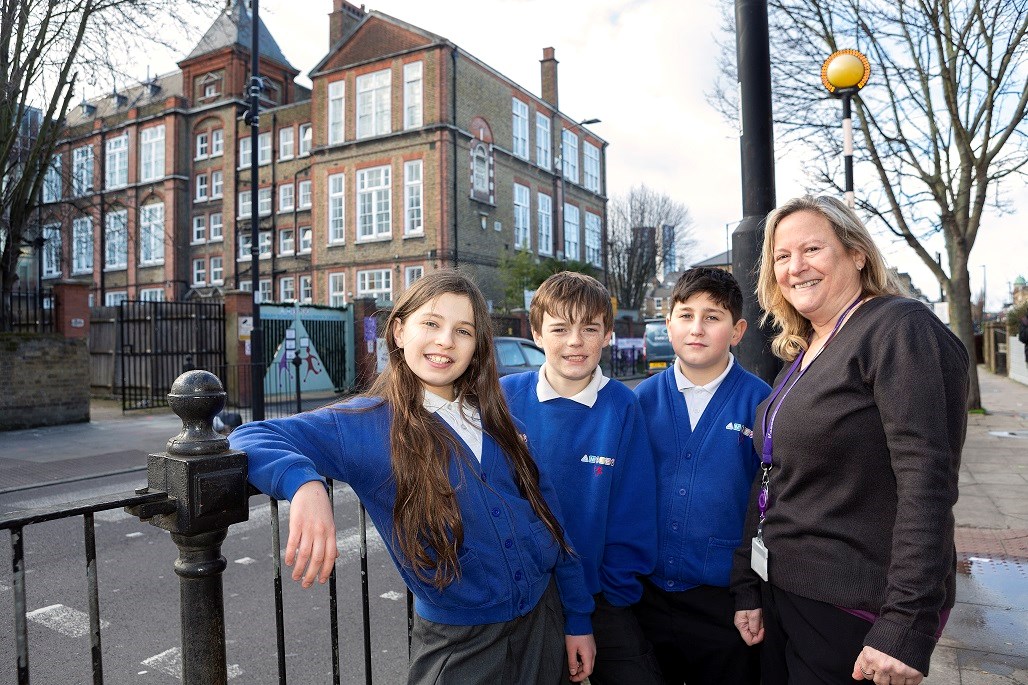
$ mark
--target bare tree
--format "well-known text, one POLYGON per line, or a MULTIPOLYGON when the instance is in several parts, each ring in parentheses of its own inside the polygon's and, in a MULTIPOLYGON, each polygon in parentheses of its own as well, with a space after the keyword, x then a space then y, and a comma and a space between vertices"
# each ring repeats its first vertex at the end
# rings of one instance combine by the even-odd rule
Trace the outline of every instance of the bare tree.
POLYGON ((34 215, 48 167, 76 88, 84 82, 94 87, 113 85, 125 76, 122 69, 129 54, 146 54, 146 50, 182 34, 202 12, 208 14, 223 4, 218 0, 183 0, 174 4, 159 0, 0 0, 0 180, 0 292, 5 303, 16 279, 17 260, 24 240, 37 228, 34 215))
MULTIPOLYGON (((1028 163, 1028 126, 1028 0, 769 0, 769 12, 773 44, 772 69, 776 132, 784 150, 799 152, 811 161, 811 190, 841 192, 839 104, 830 100, 820 83, 819 64, 839 48, 857 47, 870 58, 872 79, 853 101, 857 125, 854 157, 875 179, 858 189, 858 207, 870 221, 906 243, 935 275, 949 301, 950 325, 974 357, 974 336, 968 261, 987 207, 1001 213, 1009 208, 1002 194, 1011 176, 1023 174, 1028 163), (927 239, 942 233, 948 258, 944 267, 926 245, 927 239)), ((969 408, 979 408, 981 403, 976 370, 973 365, 969 408)), ((731 90, 722 87, 713 99, 731 109, 731 90)))
POLYGON ((634 187, 625 194, 613 197, 608 204, 608 279, 612 293, 618 298, 619 309, 637 309, 641 307, 646 291, 661 267, 668 265, 675 270, 677 263, 686 263, 694 246, 692 235, 692 220, 686 207, 669 196, 642 185, 634 187))

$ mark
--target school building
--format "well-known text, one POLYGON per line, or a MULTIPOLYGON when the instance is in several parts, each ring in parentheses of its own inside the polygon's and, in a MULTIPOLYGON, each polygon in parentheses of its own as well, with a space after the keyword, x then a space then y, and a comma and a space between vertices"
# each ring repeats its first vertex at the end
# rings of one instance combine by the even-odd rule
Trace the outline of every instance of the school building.
POLYGON ((540 95, 535 95, 447 39, 377 11, 334 0, 329 15, 330 43, 323 59, 309 73, 312 89, 294 83, 299 72, 288 60, 265 25, 260 24, 260 72, 264 82, 257 149, 251 149, 250 128, 243 120, 250 61, 251 17, 244 2, 231 0, 175 71, 77 106, 70 114, 43 190, 43 283, 57 279, 91 279, 91 303, 108 306, 126 299, 174 300, 220 297, 226 289, 251 289, 251 192, 258 192, 260 287, 264 301, 299 301, 336 306, 366 295, 388 304, 421 275, 436 268, 457 265, 473 274, 490 300, 501 301, 500 258, 523 249, 541 257, 586 261, 604 270, 606 223, 606 142, 558 109, 557 61, 552 47, 542 50, 540 95), (250 186, 250 164, 254 154, 260 166, 258 188, 250 186))

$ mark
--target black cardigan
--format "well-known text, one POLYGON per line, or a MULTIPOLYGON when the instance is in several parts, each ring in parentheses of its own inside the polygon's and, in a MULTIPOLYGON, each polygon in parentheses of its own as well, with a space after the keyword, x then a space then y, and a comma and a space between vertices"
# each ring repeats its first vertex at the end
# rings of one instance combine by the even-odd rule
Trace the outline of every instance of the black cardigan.
MULTIPOLYGON (((941 610, 954 606, 955 562, 953 506, 958 497, 958 470, 967 424, 968 355, 961 341, 921 302, 898 297, 878 297, 861 305, 786 396, 773 425, 774 464, 769 483, 771 503, 762 535, 770 554, 769 581, 779 588, 807 598, 881 615, 863 642, 927 674, 941 610)), ((760 608, 759 578, 750 569, 750 539, 756 532, 759 473, 752 492, 743 544, 736 552, 731 585, 738 610, 760 608)), ((766 400, 756 410, 754 445, 759 454, 763 443, 766 400)))

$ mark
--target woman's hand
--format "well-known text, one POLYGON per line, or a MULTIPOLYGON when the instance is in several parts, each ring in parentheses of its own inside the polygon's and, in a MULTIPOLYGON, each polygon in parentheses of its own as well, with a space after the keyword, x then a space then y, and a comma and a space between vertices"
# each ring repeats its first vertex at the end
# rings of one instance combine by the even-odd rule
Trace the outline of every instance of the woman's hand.
POLYGON ((882 652, 868 646, 865 646, 855 661, 852 676, 853 680, 872 680, 877 685, 917 685, 924 679, 924 674, 896 659, 882 652))
POLYGON ((287 566, 293 566, 292 580, 302 581, 302 586, 309 589, 316 577, 321 584, 327 582, 338 554, 332 508, 324 483, 310 480, 298 489, 291 500, 289 519, 289 533, 284 560, 287 566))
POLYGON ((593 635, 565 635, 568 664, 572 682, 582 682, 592 673, 596 654, 596 647, 593 635))
POLYGON ((762 641, 764 637, 764 628, 762 622, 762 609, 755 609, 753 610, 740 610, 735 613, 734 623, 743 640, 748 646, 752 646, 762 641))

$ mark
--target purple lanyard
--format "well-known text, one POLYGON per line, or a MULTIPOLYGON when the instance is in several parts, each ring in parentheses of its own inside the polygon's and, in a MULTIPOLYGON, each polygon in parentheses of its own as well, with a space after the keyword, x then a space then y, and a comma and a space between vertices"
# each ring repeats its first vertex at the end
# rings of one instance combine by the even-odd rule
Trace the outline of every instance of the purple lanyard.
MULTIPOLYGON (((796 358, 783 380, 775 389, 765 407, 763 422, 765 433, 761 454, 762 484, 758 499, 758 508, 760 516, 760 524, 758 528, 758 537, 762 532, 762 526, 770 504, 769 487, 769 474, 773 467, 772 450, 772 435, 775 418, 785 399, 791 390, 810 366, 801 369, 790 386, 789 381, 800 366, 806 352, 804 349, 796 358), (768 419, 768 413, 781 393, 781 399, 768 419)), ((822 347, 822 351, 828 346, 851 311, 862 301, 863 293, 843 312, 837 321, 833 330, 822 347)))

